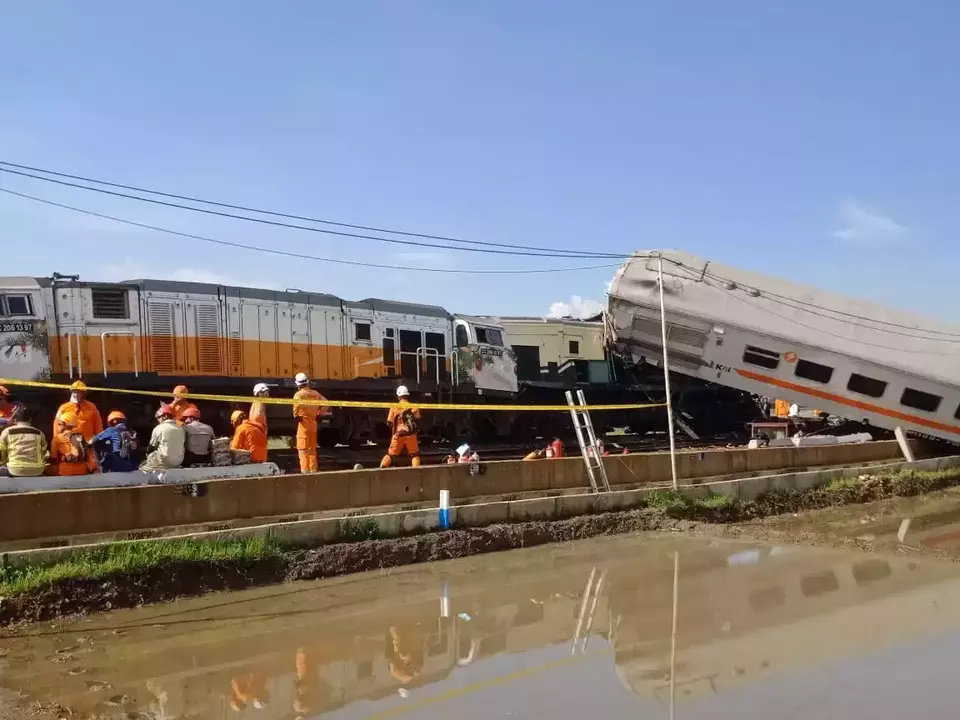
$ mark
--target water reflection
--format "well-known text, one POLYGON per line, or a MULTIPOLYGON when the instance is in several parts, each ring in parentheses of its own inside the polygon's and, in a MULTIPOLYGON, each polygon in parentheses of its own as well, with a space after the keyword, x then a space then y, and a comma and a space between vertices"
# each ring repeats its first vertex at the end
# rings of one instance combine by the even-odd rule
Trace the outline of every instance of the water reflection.
POLYGON ((79 715, 101 713, 103 717, 246 719, 415 717, 428 706, 471 701, 491 687, 521 687, 535 675, 595 665, 629 692, 634 701, 673 707, 793 666, 859 648, 870 638, 845 620, 824 635, 827 620, 875 601, 953 580, 957 572, 951 566, 828 552, 789 551, 646 539, 593 541, 564 548, 533 550, 314 584, 203 599, 167 608, 120 613, 5 641, 7 655, 2 684, 68 706, 79 715), (843 627, 854 633, 844 641, 843 627))

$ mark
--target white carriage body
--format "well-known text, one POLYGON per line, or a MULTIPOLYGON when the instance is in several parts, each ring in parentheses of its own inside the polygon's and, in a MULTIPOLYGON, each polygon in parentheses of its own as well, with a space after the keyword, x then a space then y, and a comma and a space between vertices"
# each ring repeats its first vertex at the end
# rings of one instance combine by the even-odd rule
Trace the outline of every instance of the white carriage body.
POLYGON ((670 370, 763 396, 785 398, 800 405, 812 406, 833 415, 889 429, 899 426, 913 432, 958 442, 960 433, 960 326, 924 318, 695 257, 677 250, 639 251, 619 269, 611 285, 607 320, 611 343, 625 357, 658 365, 662 362, 658 264, 662 253, 670 370))

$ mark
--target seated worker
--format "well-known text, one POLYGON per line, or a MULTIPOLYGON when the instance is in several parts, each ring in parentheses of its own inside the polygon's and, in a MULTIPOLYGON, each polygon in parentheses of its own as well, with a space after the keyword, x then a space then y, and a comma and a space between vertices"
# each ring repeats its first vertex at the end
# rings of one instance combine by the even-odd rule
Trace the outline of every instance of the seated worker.
POLYGON ((135 471, 138 466, 137 456, 139 449, 139 443, 136 432, 127 428, 125 414, 118 410, 114 410, 109 413, 107 420, 107 429, 95 436, 91 443, 99 461, 102 472, 106 473, 115 472, 128 472, 135 471))
POLYGON ((45 469, 48 446, 43 433, 32 425, 32 413, 23 406, 18 406, 11 417, 12 422, 0 432, 0 477, 36 477, 42 475, 45 469))
POLYGON ((190 409, 196 409, 196 406, 183 396, 189 393, 188 387, 183 385, 177 385, 173 391, 173 401, 170 405, 174 412, 174 418, 178 424, 183 425, 183 417, 185 412, 190 409))
POLYGON ((152 433, 148 449, 149 453, 145 461, 140 467, 141 471, 149 472, 157 470, 178 468, 182 466, 185 450, 185 433, 183 428, 177 425, 175 418, 175 412, 169 404, 162 404, 156 414, 158 422, 152 433))
POLYGON ((267 434, 262 425, 249 419, 242 409, 232 412, 231 423, 236 428, 231 444, 231 450, 246 450, 250 452, 250 463, 257 463, 267 462, 267 434))
POLYGON ((409 390, 404 386, 397 387, 398 405, 389 410, 387 422, 391 429, 392 438, 387 453, 382 459, 380 468, 388 468, 393 464, 394 460, 404 454, 410 455, 412 467, 419 467, 421 463, 419 454, 418 439, 420 411, 409 402, 409 390))
POLYGON ((200 411, 195 407, 189 407, 182 414, 181 418, 185 435, 185 453, 183 465, 188 467, 211 464, 211 444, 215 434, 212 427, 202 422, 200 411))
POLYGON ((74 414, 68 411, 59 413, 55 421, 56 432, 51 441, 50 450, 50 458, 56 469, 56 474, 63 476, 73 476, 97 473, 97 465, 94 453, 89 450, 87 442, 79 428, 78 417, 74 414))

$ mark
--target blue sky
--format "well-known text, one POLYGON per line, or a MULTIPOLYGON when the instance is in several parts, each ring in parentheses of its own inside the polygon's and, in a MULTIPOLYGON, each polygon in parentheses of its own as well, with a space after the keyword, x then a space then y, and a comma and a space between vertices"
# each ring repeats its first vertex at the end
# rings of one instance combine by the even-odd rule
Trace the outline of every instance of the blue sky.
MULTIPOLYGON (((334 219, 500 242, 615 251, 667 247, 946 318, 958 299, 960 148, 960 104, 953 75, 960 64, 960 4, 945 2, 743 0, 727 2, 511 0, 371 2, 122 2, 8 2, 0 31, 0 159, 177 192, 334 219)), ((545 314, 554 302, 601 301, 613 268, 571 274, 466 277, 347 268, 205 246, 0 196, 3 274, 80 273, 83 278, 175 277, 324 291, 350 298, 377 296, 439 304, 453 312, 545 314)), ((588 262, 501 257, 400 247, 220 220, 0 175, 0 186, 179 230, 320 255, 436 267, 526 269, 588 262)))

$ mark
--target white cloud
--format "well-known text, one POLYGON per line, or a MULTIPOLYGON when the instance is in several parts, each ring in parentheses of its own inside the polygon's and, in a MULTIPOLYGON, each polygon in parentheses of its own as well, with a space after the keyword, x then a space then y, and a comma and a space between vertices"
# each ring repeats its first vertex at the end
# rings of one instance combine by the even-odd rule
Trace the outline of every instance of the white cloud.
POLYGON ((579 319, 593 316, 601 313, 604 309, 604 305, 598 301, 590 299, 585 300, 581 297, 576 295, 571 297, 569 302, 555 302, 550 305, 547 317, 554 318, 572 317, 579 319))
POLYGON ((842 226, 833 231, 832 235, 838 239, 850 242, 874 245, 890 243, 905 235, 907 229, 892 218, 869 209, 853 198, 848 198, 841 203, 839 210, 839 221, 842 226))
POLYGON ((186 267, 172 270, 149 269, 127 257, 123 263, 102 266, 99 279, 111 282, 144 278, 223 285, 258 288, 274 290, 281 290, 286 289, 279 284, 268 280, 245 278, 209 271, 203 269, 186 267))

